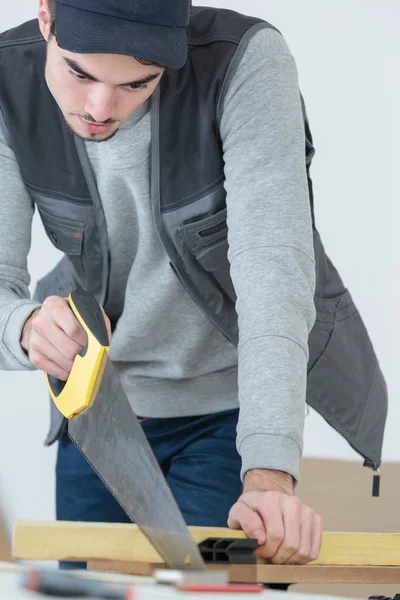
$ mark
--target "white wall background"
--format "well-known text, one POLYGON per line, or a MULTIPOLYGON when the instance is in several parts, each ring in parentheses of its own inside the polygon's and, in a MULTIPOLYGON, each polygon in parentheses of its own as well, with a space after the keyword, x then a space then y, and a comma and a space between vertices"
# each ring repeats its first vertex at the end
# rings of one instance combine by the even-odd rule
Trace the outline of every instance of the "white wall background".
MULTIPOLYGON (((400 303, 397 262, 400 257, 399 237, 395 235, 400 223, 399 197, 400 121, 400 44, 398 34, 400 6, 397 0, 245 0, 197 0, 197 4, 219 6, 266 18, 282 31, 296 59, 302 92, 305 97, 317 152, 312 171, 315 189, 317 222, 327 250, 351 291, 369 330, 389 386, 390 410, 384 448, 384 460, 400 461, 400 447, 397 441, 400 422, 400 380, 398 376, 398 341, 400 330, 397 307, 400 303)), ((48 423, 48 400, 43 376, 39 373, 6 373, 0 372, 0 503, 4 508, 9 528, 15 519, 54 519, 54 477, 55 447, 44 449, 43 442, 48 423)), ((359 460, 354 451, 314 413, 310 413, 306 423, 304 455, 359 460)), ((42 232, 40 223, 35 220, 30 261, 32 284, 56 262, 57 254, 42 232)), ((0 31, 36 16, 38 0, 17 0, 1 6, 0 31)))

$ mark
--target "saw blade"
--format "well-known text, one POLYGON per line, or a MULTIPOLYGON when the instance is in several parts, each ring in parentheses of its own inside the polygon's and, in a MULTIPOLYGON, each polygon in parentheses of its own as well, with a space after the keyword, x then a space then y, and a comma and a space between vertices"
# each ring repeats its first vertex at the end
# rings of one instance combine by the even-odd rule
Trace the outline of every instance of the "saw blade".
POLYGON ((147 439, 123 389, 118 376, 110 360, 107 358, 94 402, 91 406, 68 421, 68 434, 131 520, 138 525, 170 568, 177 569, 204 570, 205 565, 197 545, 193 541, 183 517, 147 439))

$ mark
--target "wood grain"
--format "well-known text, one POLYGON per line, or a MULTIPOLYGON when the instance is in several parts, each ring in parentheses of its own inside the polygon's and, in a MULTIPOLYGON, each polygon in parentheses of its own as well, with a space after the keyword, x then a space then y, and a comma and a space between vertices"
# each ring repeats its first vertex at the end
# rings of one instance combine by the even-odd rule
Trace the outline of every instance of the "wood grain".
MULTIPOLYGON (((14 558, 22 560, 56 560, 77 561, 95 559, 105 559, 121 561, 136 561, 152 563, 163 563, 162 559, 158 553, 136 525, 126 524, 91 523, 70 522, 66 521, 42 522, 21 521, 16 523, 14 530, 12 553, 14 558)), ((210 537, 240 538, 245 539, 245 533, 222 528, 193 527, 189 529, 195 544, 199 543, 210 537)))
MULTIPOLYGON (((97 559, 127 562, 162 563, 162 559, 147 539, 135 525, 96 523, 82 523, 61 521, 49 522, 23 522, 16 522, 13 544, 13 558, 21 560, 78 560, 85 561, 97 559)), ((379 534, 324 532, 320 556, 312 565, 373 566, 400 566, 400 534, 379 534)), ((190 527, 189 530, 196 545, 210 537, 225 538, 244 538, 244 533, 221 528, 190 527)))
MULTIPOLYGON (((228 571, 230 582, 239 583, 288 583, 292 584, 299 583, 339 583, 400 584, 400 567, 355 567, 333 566, 318 566, 314 565, 298 566, 252 565, 207 565, 208 570, 224 570, 228 571)), ((160 564, 102 561, 88 561, 88 570, 145 576, 151 576, 156 569, 160 569, 160 564)))

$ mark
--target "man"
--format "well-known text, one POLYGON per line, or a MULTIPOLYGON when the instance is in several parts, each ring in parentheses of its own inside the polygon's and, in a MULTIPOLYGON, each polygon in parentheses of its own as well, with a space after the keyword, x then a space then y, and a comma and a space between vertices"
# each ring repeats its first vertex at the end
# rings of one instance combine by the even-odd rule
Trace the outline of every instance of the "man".
MULTIPOLYGON (((259 542, 258 554, 277 564, 303 564, 319 556, 323 521, 293 493, 299 474, 306 398, 341 433, 375 470, 379 465, 386 411, 385 384, 365 328, 349 294, 326 255, 314 225, 309 169, 313 153, 312 140, 298 86, 295 62, 281 34, 268 23, 224 10, 191 8, 189 0, 103 0, 41 0, 38 22, 24 24, 0 37, 1 187, 4 196, 0 227, 1 259, 1 367, 8 370, 36 368, 66 381, 76 355, 85 345, 86 337, 64 298, 78 284, 96 295, 102 305, 112 341, 110 355, 188 524, 238 527, 259 542), (35 303, 29 299, 26 263, 34 205, 39 211, 48 236, 66 257, 38 286, 35 303)), ((58 519, 120 521, 128 519, 68 439, 65 423, 52 404, 52 422, 47 444, 59 440, 57 467, 57 515, 58 519)))

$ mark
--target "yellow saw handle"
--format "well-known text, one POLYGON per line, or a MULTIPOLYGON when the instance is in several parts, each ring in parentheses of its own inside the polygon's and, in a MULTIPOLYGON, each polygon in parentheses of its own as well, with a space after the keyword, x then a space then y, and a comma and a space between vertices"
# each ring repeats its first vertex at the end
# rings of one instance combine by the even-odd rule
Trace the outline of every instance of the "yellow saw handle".
POLYGON ((100 306, 95 297, 82 290, 73 290, 68 299, 71 309, 87 333, 88 339, 87 345, 75 358, 71 372, 66 383, 50 375, 46 375, 48 388, 51 396, 59 411, 68 419, 79 413, 92 404, 95 398, 109 350, 108 334, 103 313, 100 306))

